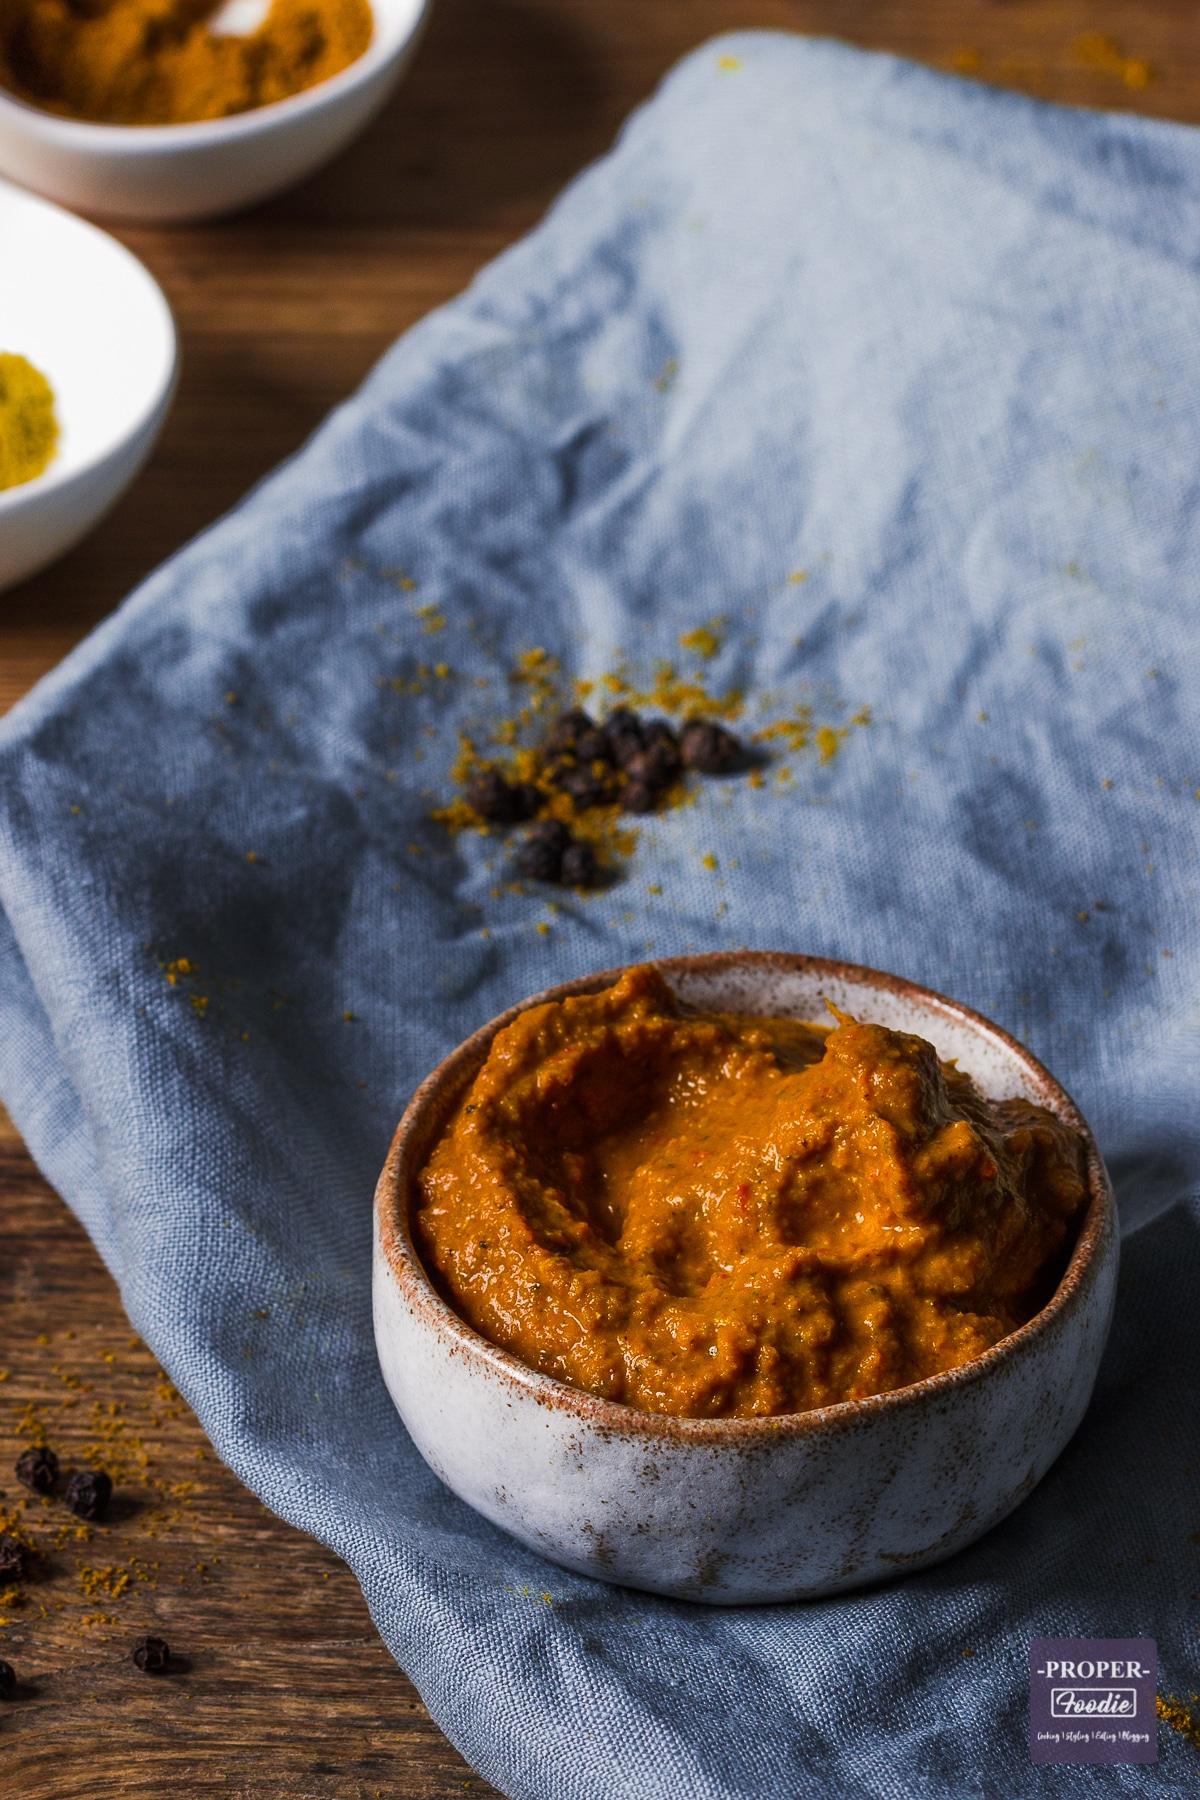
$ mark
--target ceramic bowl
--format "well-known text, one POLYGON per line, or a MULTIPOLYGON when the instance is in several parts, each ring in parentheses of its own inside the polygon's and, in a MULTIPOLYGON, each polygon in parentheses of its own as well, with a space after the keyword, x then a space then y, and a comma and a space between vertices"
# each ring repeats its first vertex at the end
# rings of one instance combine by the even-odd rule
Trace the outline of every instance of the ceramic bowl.
POLYGON ((782 1418, 701 1420, 656 1416, 598 1398, 537 1372, 481 1337, 439 1297, 414 1248, 409 1217, 416 1176, 453 1106, 482 1063, 495 1033, 527 1006, 609 986, 621 971, 611 971, 551 989, 510 1010, 469 1038, 421 1085, 400 1123, 377 1190, 374 1289, 376 1341, 385 1381, 419 1450, 444 1483, 479 1512, 557 1564, 610 1582, 711 1604, 777 1602, 828 1595, 928 1567, 975 1541, 1027 1496, 1068 1442, 1086 1410, 1110 1322, 1118 1260, 1114 1205, 1106 1171, 1086 1125, 1068 1095, 1021 1045, 987 1020, 947 998, 870 969, 794 955, 742 952, 665 960, 656 964, 680 999, 705 1009, 822 1020, 825 998, 862 1019, 917 1033, 966 1070, 989 1098, 1024 1096, 1050 1109, 1081 1132, 1087 1149, 1090 1201, 1073 1254, 1055 1295, 1035 1318, 968 1365, 890 1393, 782 1418))
POLYGON ((47 376, 54 390, 61 434, 57 454, 44 473, 30 482, 0 491, 0 590, 52 561, 92 527, 131 482, 152 447, 170 404, 176 371, 176 338, 170 311, 160 289, 140 262, 110 236, 25 192, 0 181, 0 350, 23 354, 47 376))
POLYGON ((251 205, 301 180, 340 151, 382 108, 410 60, 430 0, 371 0, 375 24, 374 39, 364 55, 336 76, 286 100, 226 118, 171 126, 112 126, 64 118, 37 109, 0 90, 0 173, 73 209, 108 219, 162 223, 213 217, 251 205))

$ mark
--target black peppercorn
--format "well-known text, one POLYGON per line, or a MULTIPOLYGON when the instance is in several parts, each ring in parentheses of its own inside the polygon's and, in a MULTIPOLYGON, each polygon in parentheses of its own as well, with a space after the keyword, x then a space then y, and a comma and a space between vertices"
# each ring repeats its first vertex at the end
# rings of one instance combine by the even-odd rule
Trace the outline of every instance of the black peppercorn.
POLYGON ((680 737, 682 759, 686 767, 707 774, 723 774, 733 768, 741 755, 741 747, 737 739, 717 724, 696 720, 685 725, 680 737))
POLYGON ((591 766, 566 766, 555 773, 555 784, 571 798, 577 808, 582 810, 601 803, 606 796, 607 786, 603 776, 597 774, 591 766))
POLYGON ((604 732, 595 726, 579 733, 575 741, 574 752, 576 759, 584 765, 598 760, 607 763, 613 760, 612 748, 604 732))
POLYGON ((562 854, 560 878, 565 885, 583 888, 591 885, 596 876, 596 859, 591 846, 584 842, 573 841, 562 854))
POLYGON ((593 733, 597 730, 594 720, 582 709, 572 709, 557 716, 548 729, 546 740, 547 749, 555 753, 576 753, 580 738, 585 734, 593 733))
POLYGON ((0 1579, 19 1582, 28 1574, 30 1558, 28 1549, 20 1540, 10 1534, 1 1534, 0 1539, 0 1579))
POLYGON ((663 720, 653 720, 644 730, 644 750, 654 757, 658 766, 664 771, 664 781, 675 775, 679 770, 681 762, 678 738, 668 723, 663 720))
POLYGON ((16 1673, 8 1662, 0 1659, 0 1698, 9 1699, 15 1690, 17 1683, 16 1673))
POLYGON ((466 798, 473 811, 484 821, 499 823, 513 822, 515 797, 511 786, 498 771, 486 769, 475 772, 468 784, 466 798))
POLYGON ((516 860, 517 873, 527 879, 544 882, 557 882, 560 878, 562 855, 554 847, 539 841, 525 842, 518 852, 516 860))
POLYGON ((631 780, 626 782, 621 794, 621 806, 624 811, 643 815, 653 810, 656 804, 657 794, 655 789, 644 782, 631 780))
POLYGON ((140 1671, 152 1674, 159 1673, 166 1669, 170 1658, 170 1650, 166 1641, 159 1636, 147 1635, 138 1639, 133 1646, 132 1659, 135 1665, 140 1671))
POLYGON ((555 847, 560 855, 571 841, 571 834, 567 826, 560 819, 548 818, 534 824, 527 835, 527 841, 541 843, 555 847))
POLYGON ((25 1486, 40 1494, 48 1494, 52 1489, 59 1475, 59 1464, 55 1453, 46 1446, 26 1448, 16 1463, 16 1475, 25 1486))
POLYGON ((536 814, 542 802, 542 794, 533 782, 519 782, 512 785, 510 790, 512 797, 512 822, 520 822, 533 818, 536 814))
POLYGON ((628 708, 617 708, 608 718, 604 727, 604 732, 610 746, 613 759, 620 766, 624 767, 630 758, 644 747, 643 728, 636 714, 628 708))
POLYGON ((628 783, 654 787, 660 785, 658 777, 658 767, 654 757, 643 749, 634 754, 624 766, 625 777, 628 783))
POLYGON ((678 754, 655 745, 636 754, 626 766, 625 772, 628 782, 641 784, 654 789, 659 789, 668 786, 680 769, 678 754))
POLYGON ((87 1469, 75 1471, 70 1477, 64 1497, 69 1508, 79 1517, 90 1520, 102 1519, 106 1511, 112 1494, 112 1480, 103 1470, 95 1471, 87 1469))
POLYGON ((571 841, 570 834, 565 825, 554 819, 546 819, 533 826, 517 854, 517 871, 525 878, 548 882, 557 882, 560 878, 563 855, 571 841))

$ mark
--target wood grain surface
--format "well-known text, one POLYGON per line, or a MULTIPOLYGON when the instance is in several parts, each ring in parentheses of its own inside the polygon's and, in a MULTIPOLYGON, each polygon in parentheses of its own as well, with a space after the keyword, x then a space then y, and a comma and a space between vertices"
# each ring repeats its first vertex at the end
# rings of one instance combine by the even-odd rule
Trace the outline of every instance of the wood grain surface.
POLYGON ((351 1800, 400 1795, 430 1800, 495 1795, 448 1745, 376 1634, 355 1581, 334 1555, 270 1515, 217 1459, 194 1417, 129 1326, 116 1291, 79 1225, 34 1170, 8 1119, 0 1117, 0 1528, 17 1532, 38 1551, 30 1580, 0 1588, 0 1652, 21 1679, 15 1698, 0 1708, 0 1793, 4 1800, 153 1800, 215 1793, 243 1800, 351 1800), (33 1496, 13 1478, 15 1459, 28 1442, 48 1441, 65 1470, 99 1460, 116 1481, 114 1500, 103 1524, 77 1521, 58 1495, 33 1496), (133 1641, 147 1631, 166 1638, 173 1658, 164 1675, 141 1675, 129 1659, 133 1641))
MULTIPOLYGON (((411 73, 382 118, 334 165, 282 199, 232 221, 185 228, 118 230, 164 286, 181 331, 184 373, 173 413, 148 468, 109 519, 63 562, 0 598, 0 711, 16 700, 148 572, 297 447, 403 329, 463 288, 477 268, 535 222, 564 181, 607 147, 622 119, 681 54, 717 31, 764 26, 845 37, 1049 98, 1200 122, 1200 15, 1195 0, 439 0, 411 73)), ((329 1552, 270 1516, 216 1459, 195 1420, 128 1327, 115 1288, 78 1225, 40 1178, 7 1120, 0 1125, 0 1510, 41 1549, 32 1580, 0 1594, 0 1653, 16 1666, 22 1686, 0 1713, 0 1800, 186 1800, 209 1792, 247 1800, 354 1800, 495 1793, 448 1746, 376 1636, 352 1576, 329 1552), (117 1477, 119 1493, 108 1523, 83 1532, 59 1500, 30 1497, 11 1476, 21 1446, 43 1431, 67 1464, 99 1454, 117 1477), (127 1651, 145 1629, 166 1635, 179 1659, 166 1677, 139 1676, 127 1651)))

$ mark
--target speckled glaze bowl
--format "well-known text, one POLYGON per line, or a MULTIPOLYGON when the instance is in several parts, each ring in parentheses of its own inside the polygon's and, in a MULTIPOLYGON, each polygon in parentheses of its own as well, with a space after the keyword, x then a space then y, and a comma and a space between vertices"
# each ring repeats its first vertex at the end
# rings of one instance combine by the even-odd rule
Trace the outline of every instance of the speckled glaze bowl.
POLYGON ((697 1420, 653 1415, 601 1399, 537 1372, 474 1332, 436 1292, 415 1250, 409 1219, 416 1177, 458 1097, 480 1068, 497 1031, 529 1006, 609 986, 621 971, 600 973, 535 995, 470 1036, 418 1089, 399 1126, 376 1192, 374 1312, 378 1356, 393 1399, 421 1454, 447 1486, 480 1513, 556 1563, 610 1582, 710 1604, 783 1602, 857 1588, 937 1563, 977 1540, 1028 1495, 1069 1441, 1088 1405, 1111 1317, 1118 1262, 1115 1208, 1106 1171, 1087 1126, 1067 1094, 1021 1044, 968 1008, 896 977, 861 967, 795 955, 742 952, 663 960, 657 965, 679 998, 702 1009, 822 1019, 825 999, 865 1020, 921 1034, 964 1069, 990 1099, 1027 1096, 1079 1130, 1087 1149, 1090 1202, 1067 1270, 1050 1302, 1032 1320, 968 1365, 886 1394, 800 1414, 758 1419, 697 1420))

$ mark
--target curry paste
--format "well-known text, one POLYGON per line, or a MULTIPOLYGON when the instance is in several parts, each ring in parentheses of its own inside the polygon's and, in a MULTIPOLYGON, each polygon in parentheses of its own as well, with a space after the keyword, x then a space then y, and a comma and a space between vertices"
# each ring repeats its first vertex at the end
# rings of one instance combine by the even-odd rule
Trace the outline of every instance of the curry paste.
POLYGON ((419 1176, 417 1227, 428 1266, 459 1313, 482 1334, 539 1370, 614 1401, 659 1413, 692 1417, 777 1415, 885 1392, 970 1361, 1029 1318, 1051 1295, 1086 1195, 1081 1141, 1049 1112, 1020 1099, 991 1104, 925 1040, 839 1015, 835 1030, 782 1019, 696 1014, 679 1007, 659 972, 643 965, 604 992, 530 1008, 502 1031, 419 1176))

